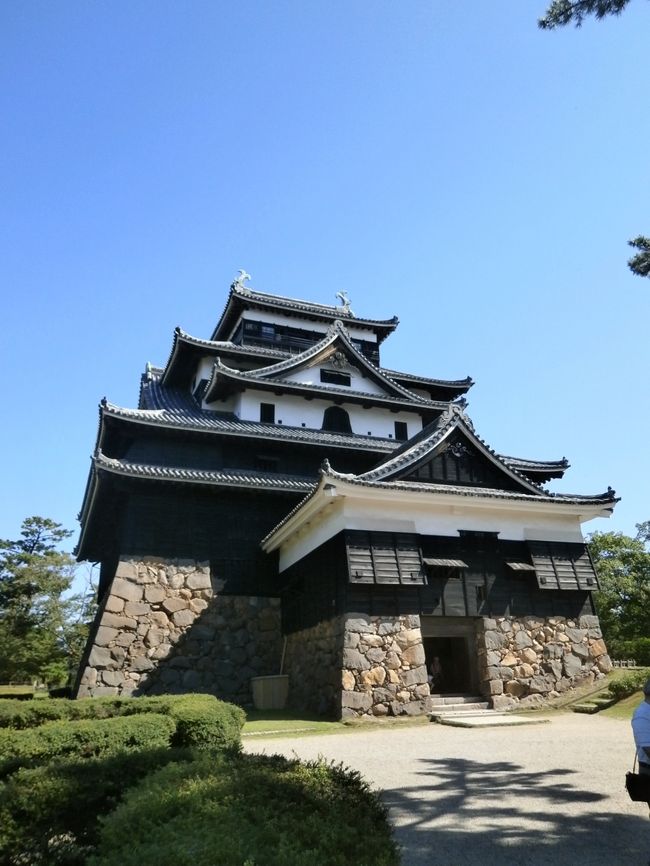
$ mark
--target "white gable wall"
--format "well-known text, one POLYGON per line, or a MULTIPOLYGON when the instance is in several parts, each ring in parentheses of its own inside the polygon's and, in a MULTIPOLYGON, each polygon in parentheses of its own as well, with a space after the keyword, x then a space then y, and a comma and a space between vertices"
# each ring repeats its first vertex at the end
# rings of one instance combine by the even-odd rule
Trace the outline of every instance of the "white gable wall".
POLYGON ((334 371, 350 375, 350 389, 378 395, 386 395, 387 391, 371 379, 363 376, 360 370, 351 366, 339 370, 330 363, 325 362, 319 366, 308 367, 297 371, 291 371, 287 374, 280 375, 288 380, 307 384, 333 388, 339 390, 348 386, 330 385, 321 381, 320 376, 321 369, 334 371))

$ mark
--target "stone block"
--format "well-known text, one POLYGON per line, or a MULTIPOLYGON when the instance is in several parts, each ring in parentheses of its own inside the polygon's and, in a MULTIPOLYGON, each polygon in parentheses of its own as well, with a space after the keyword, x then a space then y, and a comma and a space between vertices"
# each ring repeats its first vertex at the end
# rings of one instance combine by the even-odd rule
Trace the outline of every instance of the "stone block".
POLYGON ((108 646, 117 637, 119 633, 117 629, 104 626, 100 626, 97 631, 95 638, 95 645, 101 647, 108 646))
POLYGON ((534 693, 536 694, 531 694, 521 699, 518 705, 523 708, 528 706, 528 708, 544 704, 544 697, 538 693, 534 693))
POLYGON ((532 664, 538 661, 538 657, 536 652, 530 647, 525 647, 520 653, 521 660, 526 663, 532 664))
POLYGON ((369 618, 355 615, 345 619, 345 632, 372 633, 376 631, 375 627, 369 618))
POLYGON ((123 611, 124 606, 125 602, 123 598, 119 598, 113 595, 109 595, 104 610, 110 613, 119 613, 123 611))
POLYGON ((117 614, 104 612, 101 619, 101 625, 114 628, 120 631, 136 629, 138 622, 132 618, 117 614))
POLYGON ((132 617, 140 617, 150 613, 150 606, 148 603, 139 601, 135 602, 127 601, 125 604, 124 611, 127 616, 132 617))
POLYGON ((201 613, 208 608, 209 604, 208 601, 203 598, 194 598, 190 600, 190 609, 197 613, 201 613))
POLYGON ((509 681, 513 679, 514 675, 513 671, 511 667, 502 666, 497 669, 497 674, 498 678, 505 681, 509 681))
MULTIPOLYGON (((502 663, 505 664, 510 664, 510 662, 505 660, 505 657, 502 662, 499 652, 491 650, 486 653, 486 662, 488 666, 497 666, 502 663)), ((515 658, 509 652, 506 657, 510 657, 515 658)), ((516 663, 516 660, 512 663, 516 663)))
POLYGON ((516 680, 512 680, 504 683, 504 691, 506 694, 516 698, 520 698, 522 696, 526 693, 526 686, 522 683, 516 680))
MULTIPOLYGON (((395 634, 401 632, 402 630, 401 624, 397 621, 386 621, 379 624, 377 631, 379 635, 386 635, 395 634)), ((414 629, 419 632, 419 629, 414 629)))
POLYGON ((492 706, 495 711, 508 711, 514 709, 517 705, 517 701, 510 695, 497 695, 492 698, 492 706))
POLYGON ((182 610, 177 610, 172 616, 172 620, 175 626, 182 628, 190 626, 194 621, 196 614, 192 611, 188 609, 184 609, 182 610))
POLYGON ((580 617, 579 623, 580 627, 588 629, 593 628, 599 628, 599 620, 597 616, 591 615, 585 615, 580 617))
POLYGON ((366 692, 350 691, 342 691, 341 698, 341 703, 342 707, 362 712, 367 712, 371 707, 373 702, 371 694, 366 692))
POLYGON ((154 648, 149 657, 154 660, 160 660, 168 658, 168 657, 172 651, 172 646, 167 643, 163 643, 154 648))
POLYGON ((570 641, 578 644, 582 642, 587 636, 587 631, 584 629, 578 629, 567 627, 565 632, 570 641))
POLYGON ((344 635, 344 648, 358 648, 360 641, 360 634, 357 632, 346 632, 344 635))
POLYGON ((589 648, 586 644, 579 643, 581 644, 571 644, 571 652, 582 659, 585 660, 590 657, 589 648))
POLYGON ((186 578, 185 584, 189 589, 196 590, 211 589, 212 587, 210 573, 196 572, 195 573, 186 578))
POLYGON ((356 682, 354 674, 348 670, 343 670, 341 680, 342 688, 347 691, 351 691, 354 690, 356 682))
POLYGON ((504 619, 498 622, 498 629, 502 632, 507 634, 512 632, 512 625, 510 621, 506 619, 504 619))
POLYGON ((379 717, 385 716, 388 714, 389 710, 388 706, 384 703, 375 704, 372 708, 372 714, 379 717))
POLYGON ((582 671, 582 660, 572 653, 568 653, 563 658, 563 666, 565 675, 570 678, 576 677, 582 671))
POLYGON ((189 607, 189 602, 176 596, 172 596, 161 603, 163 608, 170 615, 178 611, 186 609, 189 607))
POLYGON ((551 643, 547 643, 543 650, 543 657, 546 659, 560 659, 564 656, 564 651, 563 647, 557 644, 551 643))
POLYGON ((131 670, 138 672, 142 672, 152 670, 155 666, 151 660, 145 656, 139 656, 132 661, 130 666, 131 670))
POLYGON ((80 680, 81 685, 89 686, 93 686, 96 684, 98 677, 98 673, 96 669, 91 667, 86 667, 82 676, 80 680))
POLYGON ((531 678, 528 688, 531 693, 547 694, 551 689, 551 684, 542 676, 537 675, 531 678))
POLYGON ((613 666, 612 662, 608 654, 604 654, 596 659, 596 664, 600 672, 604 674, 608 673, 612 670, 613 666))
POLYGON ((167 632, 155 626, 151 626, 148 630, 144 638, 144 642, 147 647, 152 648, 157 646, 165 640, 167 632))
POLYGON ((418 685, 419 684, 428 682, 428 678, 425 664, 421 666, 403 672, 401 678, 403 683, 408 686, 418 685))
POLYGON ((111 671, 107 670, 102 673, 102 679, 104 683, 109 686, 119 686, 123 684, 125 676, 123 671, 111 671))
POLYGON ((366 671, 362 671, 360 675, 360 683, 364 686, 370 687, 377 686, 382 686, 386 679, 386 671, 383 667, 377 666, 366 671))
POLYGON ((376 648, 371 648, 365 653, 366 657, 371 664, 377 664, 381 663, 384 659, 386 654, 382 649, 376 648))
POLYGON ((422 644, 419 643, 405 648, 402 655, 402 664, 407 664, 414 666, 424 665, 426 661, 424 649, 422 644))
POLYGON ((350 648, 345 648, 343 654, 343 667, 346 668, 356 670, 369 670, 371 666, 367 659, 357 650, 350 648))
POLYGON ((521 630, 516 633, 515 639, 515 644, 517 648, 521 650, 525 648, 532 647, 533 642, 529 634, 525 630, 521 630))
POLYGON ((395 641, 403 650, 410 646, 421 645, 422 640, 421 629, 406 629, 395 634, 395 641))
POLYGON ((133 581, 136 581, 138 577, 138 571, 137 564, 130 560, 120 560, 117 566, 115 574, 118 577, 133 581))
POLYGON ((109 650, 102 647, 94 646, 90 653, 88 661, 89 666, 95 668, 105 668, 113 665, 113 658, 109 650))
POLYGON ((143 596, 143 587, 129 580, 125 580, 120 577, 115 577, 111 586, 111 595, 129 601, 137 602, 141 600, 143 596))
POLYGON ((92 691, 92 696, 95 697, 110 696, 117 695, 119 692, 118 688, 113 686, 96 686, 92 691))
POLYGON ((487 688, 491 696, 503 694, 504 685, 501 680, 490 680, 487 684, 487 688))
POLYGON ((503 634, 495 631, 486 631, 484 637, 486 650, 498 650, 505 646, 507 639, 503 634))
POLYGON ((183 687, 191 691, 198 690, 201 685, 201 675, 195 670, 187 670, 182 677, 182 683, 183 687))
POLYGON ((373 648, 379 648, 384 646, 384 639, 381 635, 375 634, 365 634, 361 636, 357 634, 356 636, 361 642, 364 647, 373 648))
POLYGON ((488 664, 502 665, 507 666, 513 666, 517 665, 519 661, 515 655, 508 651, 505 656, 499 662, 497 653, 488 653, 488 657, 497 655, 497 661, 495 662, 488 661, 488 664))
POLYGON ((483 620, 483 627, 485 631, 495 631, 497 628, 497 621, 494 619, 485 617, 483 620))
POLYGON ((515 677, 520 678, 529 678, 533 676, 534 672, 533 667, 527 663, 522 663, 524 664, 517 665, 514 670, 515 677))
POLYGON ((163 587, 156 585, 150 585, 145 587, 144 592, 144 597, 149 604, 159 604, 166 598, 166 592, 163 587))
POLYGON ((589 652, 592 658, 597 658, 607 652, 606 645, 602 639, 597 639, 589 641, 589 652))

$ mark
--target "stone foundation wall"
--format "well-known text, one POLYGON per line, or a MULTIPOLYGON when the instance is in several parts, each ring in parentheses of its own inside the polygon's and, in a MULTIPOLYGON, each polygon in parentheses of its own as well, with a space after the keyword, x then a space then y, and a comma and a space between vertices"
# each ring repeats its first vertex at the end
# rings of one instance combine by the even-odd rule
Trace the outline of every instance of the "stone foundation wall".
POLYGON ((484 695, 491 696, 495 709, 503 709, 533 705, 557 696, 570 688, 594 681, 612 669, 597 616, 583 616, 576 620, 559 617, 544 618, 529 616, 520 618, 504 617, 483 620, 483 644, 479 652, 479 667, 484 695))
POLYGON ((208 563, 189 560, 167 560, 156 557, 147 557, 140 560, 121 559, 105 601, 78 688, 78 697, 108 695, 151 694, 202 691, 242 704, 251 703, 250 677, 278 673, 281 648, 279 599, 219 595, 213 590, 208 563))
POLYGON ((336 617, 303 631, 288 635, 285 653, 283 672, 289 674, 289 703, 291 707, 340 718, 341 661, 344 625, 341 617, 336 617))
POLYGON ((344 617, 344 635, 341 705, 342 718, 367 715, 377 716, 420 715, 429 709, 430 695, 419 616, 384 617, 349 614, 344 617))

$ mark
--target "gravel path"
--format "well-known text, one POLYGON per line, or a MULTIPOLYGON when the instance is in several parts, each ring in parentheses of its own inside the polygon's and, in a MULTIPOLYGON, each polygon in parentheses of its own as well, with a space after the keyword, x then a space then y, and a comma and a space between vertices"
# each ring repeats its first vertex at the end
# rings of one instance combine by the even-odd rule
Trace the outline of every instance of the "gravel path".
POLYGON ((646 805, 628 801, 623 778, 635 755, 628 721, 566 713, 554 715, 549 723, 518 727, 463 729, 433 724, 291 739, 246 739, 245 751, 275 753, 309 759, 321 756, 357 769, 374 786, 382 789, 402 852, 402 866, 598 866, 646 866, 650 857, 650 822, 646 805))

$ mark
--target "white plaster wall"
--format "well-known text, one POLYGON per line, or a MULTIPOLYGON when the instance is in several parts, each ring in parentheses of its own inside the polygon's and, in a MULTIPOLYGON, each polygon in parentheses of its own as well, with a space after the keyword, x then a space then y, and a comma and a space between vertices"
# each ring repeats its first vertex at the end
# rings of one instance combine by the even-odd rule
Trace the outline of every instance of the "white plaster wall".
MULTIPOLYGON (((329 324, 295 316, 288 317, 281 314, 257 310, 243 312, 241 318, 249 321, 262 322, 303 329, 323 334, 327 332, 329 324)), ((359 339, 373 343, 377 342, 376 335, 372 330, 354 325, 354 319, 341 314, 340 318, 353 339, 359 339)), ((239 323, 238 321, 228 338, 231 338, 239 323)))
MULTIPOLYGON (((247 390, 241 394, 241 400, 236 412, 241 420, 260 421, 260 403, 274 403, 276 407, 276 423, 291 426, 320 430, 325 409, 333 404, 331 400, 323 399, 308 400, 302 397, 291 395, 278 396, 268 391, 247 390)), ((353 433, 394 439, 394 421, 404 421, 408 426, 409 438, 422 429, 422 420, 419 414, 401 411, 394 413, 387 409, 378 408, 364 409, 358 405, 344 402, 341 407, 348 412, 353 433)), ((220 408, 221 404, 212 403, 206 408, 220 408)))
POLYGON ((352 390, 362 391, 362 392, 380 395, 386 395, 386 390, 369 378, 363 376, 360 370, 351 366, 339 371, 330 363, 325 362, 321 365, 307 368, 290 373, 286 378, 296 382, 306 384, 332 388, 337 390, 348 387, 352 390), (329 370, 333 370, 350 375, 350 386, 330 385, 320 381, 320 369, 329 370))
POLYGON ((437 498, 431 495, 431 502, 404 502, 389 496, 389 501, 381 502, 370 495, 366 498, 351 500, 343 496, 330 500, 324 509, 313 517, 310 522, 282 544, 280 551, 280 571, 284 570, 307 554, 344 529, 408 532, 424 535, 458 536, 460 530, 499 532, 499 538, 505 540, 535 540, 583 542, 579 516, 572 514, 545 513, 531 505, 504 503, 480 507, 469 505, 451 505, 444 502, 446 493, 437 498))

